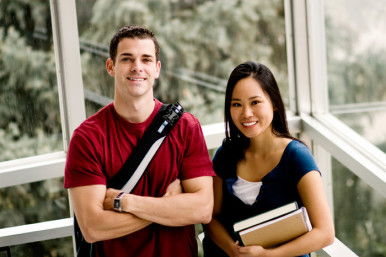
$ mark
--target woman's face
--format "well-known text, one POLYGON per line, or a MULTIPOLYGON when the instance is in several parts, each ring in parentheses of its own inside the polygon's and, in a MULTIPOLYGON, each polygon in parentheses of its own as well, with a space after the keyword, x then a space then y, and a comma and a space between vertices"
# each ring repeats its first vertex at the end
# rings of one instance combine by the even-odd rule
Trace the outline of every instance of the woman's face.
POLYGON ((271 129, 274 111, 270 98, 263 90, 259 83, 253 77, 247 77, 237 82, 233 91, 231 99, 230 110, 231 118, 235 125, 246 137, 251 139, 267 133, 272 134, 271 129))

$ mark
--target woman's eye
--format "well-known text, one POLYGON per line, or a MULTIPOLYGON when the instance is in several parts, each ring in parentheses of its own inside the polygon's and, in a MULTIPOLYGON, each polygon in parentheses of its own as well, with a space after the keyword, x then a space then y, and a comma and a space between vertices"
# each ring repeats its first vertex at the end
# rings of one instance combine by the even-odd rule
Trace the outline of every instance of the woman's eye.
POLYGON ((257 101, 254 101, 253 100, 252 105, 256 105, 260 102, 257 101))
POLYGON ((242 106, 238 103, 232 103, 231 106, 233 107, 237 107, 242 106))

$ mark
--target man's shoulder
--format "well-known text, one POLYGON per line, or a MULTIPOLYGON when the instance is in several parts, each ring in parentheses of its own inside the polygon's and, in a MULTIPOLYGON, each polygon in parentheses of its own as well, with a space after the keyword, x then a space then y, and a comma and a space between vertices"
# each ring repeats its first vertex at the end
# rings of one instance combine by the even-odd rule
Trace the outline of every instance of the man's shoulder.
POLYGON ((109 122, 113 114, 112 109, 112 104, 110 104, 102 108, 96 113, 86 119, 76 128, 75 132, 78 133, 84 133, 88 134, 93 133, 100 133, 103 129, 109 122))

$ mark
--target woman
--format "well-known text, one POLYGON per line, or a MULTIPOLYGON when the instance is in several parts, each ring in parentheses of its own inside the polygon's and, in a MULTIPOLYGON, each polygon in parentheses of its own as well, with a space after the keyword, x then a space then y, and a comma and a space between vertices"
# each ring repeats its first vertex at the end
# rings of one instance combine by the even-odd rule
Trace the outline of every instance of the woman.
POLYGON ((206 235, 203 243, 205 257, 236 256, 305 256, 332 243, 334 239, 334 226, 322 184, 321 176, 309 149, 300 141, 290 135, 287 123, 285 109, 276 80, 270 70, 264 65, 251 62, 246 62, 236 67, 231 74, 227 86, 225 100, 225 111, 226 137, 222 145, 218 150, 213 160, 214 169, 217 175, 214 181, 214 191, 215 201, 212 221, 205 227, 206 235), (305 234, 285 244, 265 250, 262 246, 240 246, 234 234, 233 223, 281 206, 296 200, 299 207, 305 206, 308 212, 313 229, 305 234))

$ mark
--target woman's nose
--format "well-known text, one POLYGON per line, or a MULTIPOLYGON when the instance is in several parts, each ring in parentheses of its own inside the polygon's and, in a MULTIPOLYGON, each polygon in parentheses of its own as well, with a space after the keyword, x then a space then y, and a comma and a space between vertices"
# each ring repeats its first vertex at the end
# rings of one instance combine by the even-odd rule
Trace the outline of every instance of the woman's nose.
POLYGON ((245 107, 243 107, 242 113, 243 117, 251 117, 253 114, 252 109, 247 106, 245 107))

